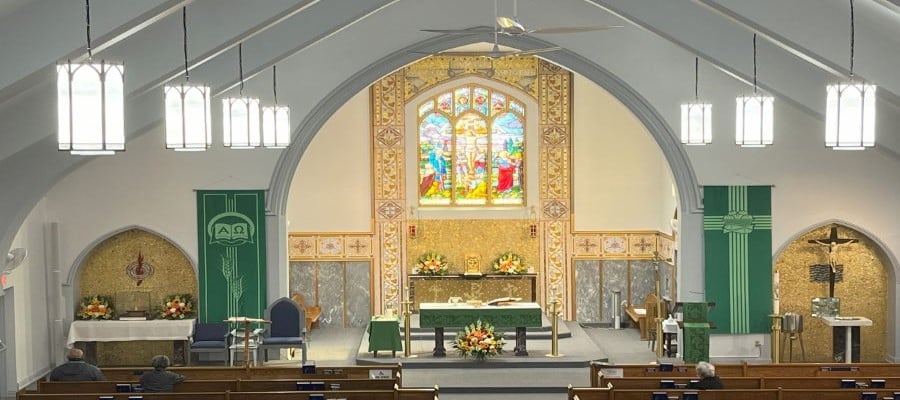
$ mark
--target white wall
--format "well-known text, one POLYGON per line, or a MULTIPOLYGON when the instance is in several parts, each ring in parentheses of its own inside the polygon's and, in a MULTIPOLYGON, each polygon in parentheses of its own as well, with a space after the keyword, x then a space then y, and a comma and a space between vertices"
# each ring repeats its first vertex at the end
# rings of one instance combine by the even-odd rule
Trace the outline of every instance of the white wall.
POLYGON ((47 201, 41 201, 34 208, 26 219, 13 242, 12 248, 25 248, 28 254, 24 262, 9 274, 8 286, 14 288, 14 315, 7 315, 7 318, 14 318, 15 373, 14 382, 9 382, 12 377, 8 375, 8 390, 24 387, 48 372, 52 367, 55 356, 51 354, 50 322, 48 312, 47 292, 50 288, 46 286, 47 268, 44 256, 44 239, 43 224, 47 214, 47 201))
POLYGON ((671 189, 672 182, 671 173, 659 147, 641 123, 634 117, 632 113, 606 91, 580 75, 575 73, 573 110, 574 118, 574 166, 573 170, 575 229, 580 231, 601 230, 657 230, 669 233, 674 200, 671 189))
POLYGON ((290 198, 286 215, 288 222, 288 232, 370 232, 372 228, 372 198, 371 156, 372 152, 368 88, 357 94, 332 115, 309 145, 301 160, 291 183, 290 198))

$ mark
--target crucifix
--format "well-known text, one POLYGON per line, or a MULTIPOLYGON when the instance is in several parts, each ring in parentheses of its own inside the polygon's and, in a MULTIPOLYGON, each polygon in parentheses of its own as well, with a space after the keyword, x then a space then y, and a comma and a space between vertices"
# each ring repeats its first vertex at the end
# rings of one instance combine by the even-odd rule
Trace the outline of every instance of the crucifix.
POLYGON ((830 234, 828 238, 809 240, 807 243, 828 246, 830 271, 829 278, 829 297, 834 297, 834 289, 837 263, 836 260, 837 252, 838 248, 859 242, 858 239, 848 238, 838 238, 837 227, 831 227, 830 234))

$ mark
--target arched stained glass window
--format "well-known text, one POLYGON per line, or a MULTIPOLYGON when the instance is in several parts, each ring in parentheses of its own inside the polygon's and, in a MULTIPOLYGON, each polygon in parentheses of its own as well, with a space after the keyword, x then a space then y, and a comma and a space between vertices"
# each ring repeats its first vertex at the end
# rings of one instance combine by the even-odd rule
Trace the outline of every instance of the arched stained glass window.
POLYGON ((423 206, 445 206, 524 205, 525 109, 523 103, 493 89, 467 84, 424 101, 418 105, 418 190, 419 204, 423 206))

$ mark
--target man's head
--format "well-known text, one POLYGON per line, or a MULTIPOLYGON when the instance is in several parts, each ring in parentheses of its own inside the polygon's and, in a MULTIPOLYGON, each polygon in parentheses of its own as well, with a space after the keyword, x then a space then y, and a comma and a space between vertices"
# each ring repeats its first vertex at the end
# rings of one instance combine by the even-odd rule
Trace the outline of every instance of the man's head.
POLYGON ((67 355, 67 359, 71 361, 81 361, 83 358, 83 351, 80 349, 76 348, 72 348, 68 350, 67 355))
POLYGON ((161 370, 166 369, 170 365, 170 361, 168 357, 164 355, 157 355, 152 358, 151 365, 155 370, 161 370))
POLYGON ((697 373, 699 377, 703 378, 712 377, 716 376, 715 370, 715 366, 707 362, 702 361, 697 363, 696 368, 697 373))

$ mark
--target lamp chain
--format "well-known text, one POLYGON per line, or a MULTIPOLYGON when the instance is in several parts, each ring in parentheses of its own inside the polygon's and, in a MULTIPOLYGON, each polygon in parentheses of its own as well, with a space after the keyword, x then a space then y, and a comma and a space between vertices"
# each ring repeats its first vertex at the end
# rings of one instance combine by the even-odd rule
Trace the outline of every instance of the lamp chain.
POLYGON ((189 81, 188 55, 187 32, 186 7, 183 7, 183 49, 184 57, 185 65, 184 63, 185 69, 185 80, 189 81))
POLYGON ((244 83, 243 77, 242 56, 242 43, 239 43, 238 54, 239 52, 239 71, 240 87, 239 92, 241 96, 243 95, 244 83))
POLYGON ((277 82, 276 75, 277 77, 276 65, 273 65, 273 76, 272 74, 273 80, 273 90, 274 102, 277 106, 277 82))
POLYGON ((757 92, 757 36, 754 32, 753 39, 753 82, 754 94, 758 93, 757 92))
POLYGON ((698 84, 699 77, 698 72, 699 58, 695 56, 695 100, 698 100, 699 96, 698 94, 699 92, 699 82, 698 84))
POLYGON ((92 56, 91 40, 90 19, 90 0, 85 0, 86 26, 87 50, 88 55, 88 59, 91 60, 92 56))
POLYGON ((855 36, 854 9, 854 1, 850 0, 850 70, 849 77, 852 79, 854 75, 853 71, 854 67, 854 58, 855 36))

